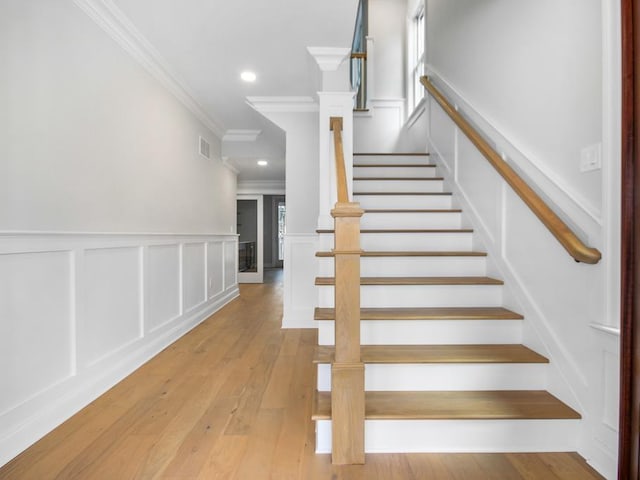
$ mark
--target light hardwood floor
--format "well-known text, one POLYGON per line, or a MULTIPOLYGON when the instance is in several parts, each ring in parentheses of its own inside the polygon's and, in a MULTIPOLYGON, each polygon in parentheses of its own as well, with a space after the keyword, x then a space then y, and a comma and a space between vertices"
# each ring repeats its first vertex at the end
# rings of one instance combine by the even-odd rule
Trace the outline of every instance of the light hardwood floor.
POLYGON ((364 466, 332 467, 328 455, 314 455, 314 426, 310 419, 313 384, 313 359, 317 336, 313 330, 280 330, 282 286, 280 275, 267 272, 267 284, 241 286, 241 297, 220 311, 1 469, 0 479, 160 479, 321 480, 360 479, 364 480, 421 479, 443 480, 576 479, 601 479, 577 454, 402 454, 368 455, 364 466))

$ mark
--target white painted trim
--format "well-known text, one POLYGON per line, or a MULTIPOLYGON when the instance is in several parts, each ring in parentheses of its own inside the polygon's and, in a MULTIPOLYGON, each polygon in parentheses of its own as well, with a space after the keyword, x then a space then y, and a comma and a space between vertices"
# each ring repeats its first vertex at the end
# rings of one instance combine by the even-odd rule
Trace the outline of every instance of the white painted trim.
POLYGON ((608 325, 596 323, 593 323, 589 326, 595 330, 606 333, 615 337, 620 337, 622 331, 618 328, 612 327, 608 325))
POLYGON ((425 95, 421 100, 414 110, 411 113, 405 123, 405 128, 411 128, 415 123, 426 111, 427 99, 425 95))
POLYGON ((262 114, 268 113, 297 112, 318 112, 319 108, 318 104, 311 96, 248 96, 245 101, 250 107, 262 114))
POLYGON ((258 194, 281 195, 285 194, 285 180, 250 180, 248 181, 242 181, 238 183, 237 190, 237 194, 258 194))
POLYGON ((332 71, 336 71, 339 67, 351 53, 351 48, 329 47, 307 47, 308 52, 314 59, 318 65, 321 71, 325 72, 332 71))
POLYGON ((502 145, 505 150, 497 152, 502 155, 506 155, 519 167, 528 172, 533 168, 539 178, 533 178, 536 187, 543 191, 569 218, 587 232, 589 236, 596 237, 595 230, 602 226, 602 212, 588 201, 572 187, 537 159, 537 156, 528 151, 516 142, 511 140, 514 136, 509 134, 509 130, 500 125, 493 119, 487 117, 467 99, 435 68, 431 64, 427 64, 428 75, 432 77, 445 88, 445 92, 455 98, 449 99, 455 104, 456 110, 462 109, 466 115, 472 115, 473 119, 480 119, 484 127, 488 127, 492 132, 487 131, 483 128, 485 134, 490 136, 493 141, 502 145), (588 218, 595 226, 588 227, 585 222, 588 218), (512 154, 504 151, 510 149, 512 154), (579 221, 578 218, 585 218, 579 221))
POLYGON ((231 129, 226 131, 222 139, 225 142, 253 142, 257 140, 258 136, 260 136, 263 130, 237 129, 231 129))
POLYGON ((620 326, 620 277, 621 255, 620 249, 621 241, 621 155, 622 150, 621 141, 622 96, 621 59, 621 3, 614 0, 602 1, 603 66, 602 91, 603 95, 602 114, 602 187, 603 239, 605 256, 602 260, 604 264, 605 272, 604 286, 605 290, 604 323, 614 328, 620 326))
POLYGON ((138 31, 134 25, 118 7, 110 0, 73 0, 75 4, 93 20, 144 68, 170 92, 208 128, 219 138, 223 137, 225 131, 220 122, 214 119, 194 100, 194 96, 185 85, 178 78, 169 65, 147 39, 138 31))
POLYGON ((224 167, 225 167, 237 175, 239 175, 239 170, 232 165, 229 161, 229 158, 227 157, 222 157, 222 163, 224 167))
POLYGON ((263 247, 264 242, 263 235, 264 228, 263 227, 264 214, 263 205, 263 194, 237 194, 236 199, 239 200, 256 200, 257 216, 256 242, 257 258, 257 272, 237 272, 238 283, 263 283, 264 258, 263 247))

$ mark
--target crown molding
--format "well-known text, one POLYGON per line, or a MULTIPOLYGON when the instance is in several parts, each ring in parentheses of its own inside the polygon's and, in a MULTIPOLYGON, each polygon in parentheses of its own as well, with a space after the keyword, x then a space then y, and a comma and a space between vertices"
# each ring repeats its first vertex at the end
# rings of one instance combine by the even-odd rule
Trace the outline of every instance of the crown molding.
POLYGON ((283 112, 319 112, 319 107, 312 97, 302 96, 268 96, 262 97, 253 96, 245 98, 248 105, 260 113, 283 112))
POLYGON ((210 117, 196 101, 190 92, 171 70, 168 64, 151 44, 136 28, 120 9, 110 0, 72 0, 82 10, 160 83, 171 93, 208 128, 220 139, 224 136, 225 130, 220 123, 210 117))
POLYGON ((260 134, 262 133, 262 130, 233 129, 231 129, 226 131, 222 139, 223 141, 236 142, 255 142, 260 134))
POLYGON ((285 180, 248 180, 246 181, 239 181, 237 185, 237 194, 271 194, 276 195, 285 193, 285 180))
POLYGON ((321 71, 336 71, 343 62, 351 53, 351 48, 323 47, 307 47, 307 50, 317 63, 321 71))
POLYGON ((222 163, 224 167, 225 167, 237 175, 239 175, 239 171, 235 166, 231 164, 228 157, 224 156, 223 158, 222 156, 222 163))

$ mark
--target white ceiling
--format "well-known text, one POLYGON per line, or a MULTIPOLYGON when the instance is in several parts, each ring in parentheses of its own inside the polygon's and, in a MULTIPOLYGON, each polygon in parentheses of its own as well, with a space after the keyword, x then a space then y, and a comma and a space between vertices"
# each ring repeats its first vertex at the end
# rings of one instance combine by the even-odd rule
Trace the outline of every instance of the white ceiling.
POLYGON ((246 96, 313 96, 319 87, 320 72, 305 48, 309 46, 332 47, 348 47, 351 43, 358 0, 117 0, 112 0, 167 63, 171 74, 179 80, 209 117, 225 130, 261 130, 255 142, 223 142, 223 155, 240 171, 239 181, 284 179, 284 133, 247 105, 246 96), (253 70, 259 78, 252 84, 242 82, 239 77, 243 70, 253 70), (268 159, 269 167, 256 168, 257 158, 268 159))

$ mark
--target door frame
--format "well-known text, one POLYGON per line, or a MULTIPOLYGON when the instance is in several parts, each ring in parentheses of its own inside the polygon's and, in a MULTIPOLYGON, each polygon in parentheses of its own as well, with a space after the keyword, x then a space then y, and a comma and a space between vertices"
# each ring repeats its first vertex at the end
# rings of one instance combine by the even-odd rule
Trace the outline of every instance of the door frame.
MULTIPOLYGON (((263 208, 263 195, 237 194, 236 197, 236 201, 241 200, 255 200, 257 203, 257 237, 256 241, 257 259, 257 272, 242 272, 238 271, 238 283, 263 283, 263 272, 264 268, 263 253, 263 217, 264 213, 263 208)), ((239 255, 239 249, 236 253, 237 258, 239 255)), ((237 243, 240 244, 240 238, 237 243)), ((238 262, 238 269, 239 267, 239 260, 238 262)))
POLYGON ((640 166, 637 161, 640 150, 640 58, 640 0, 621 0, 622 38, 622 138, 621 220, 622 226, 621 251, 621 371, 618 476, 620 480, 635 479, 639 478, 640 468, 640 380, 640 303, 638 286, 640 282, 640 257, 637 243, 640 239, 640 166))

